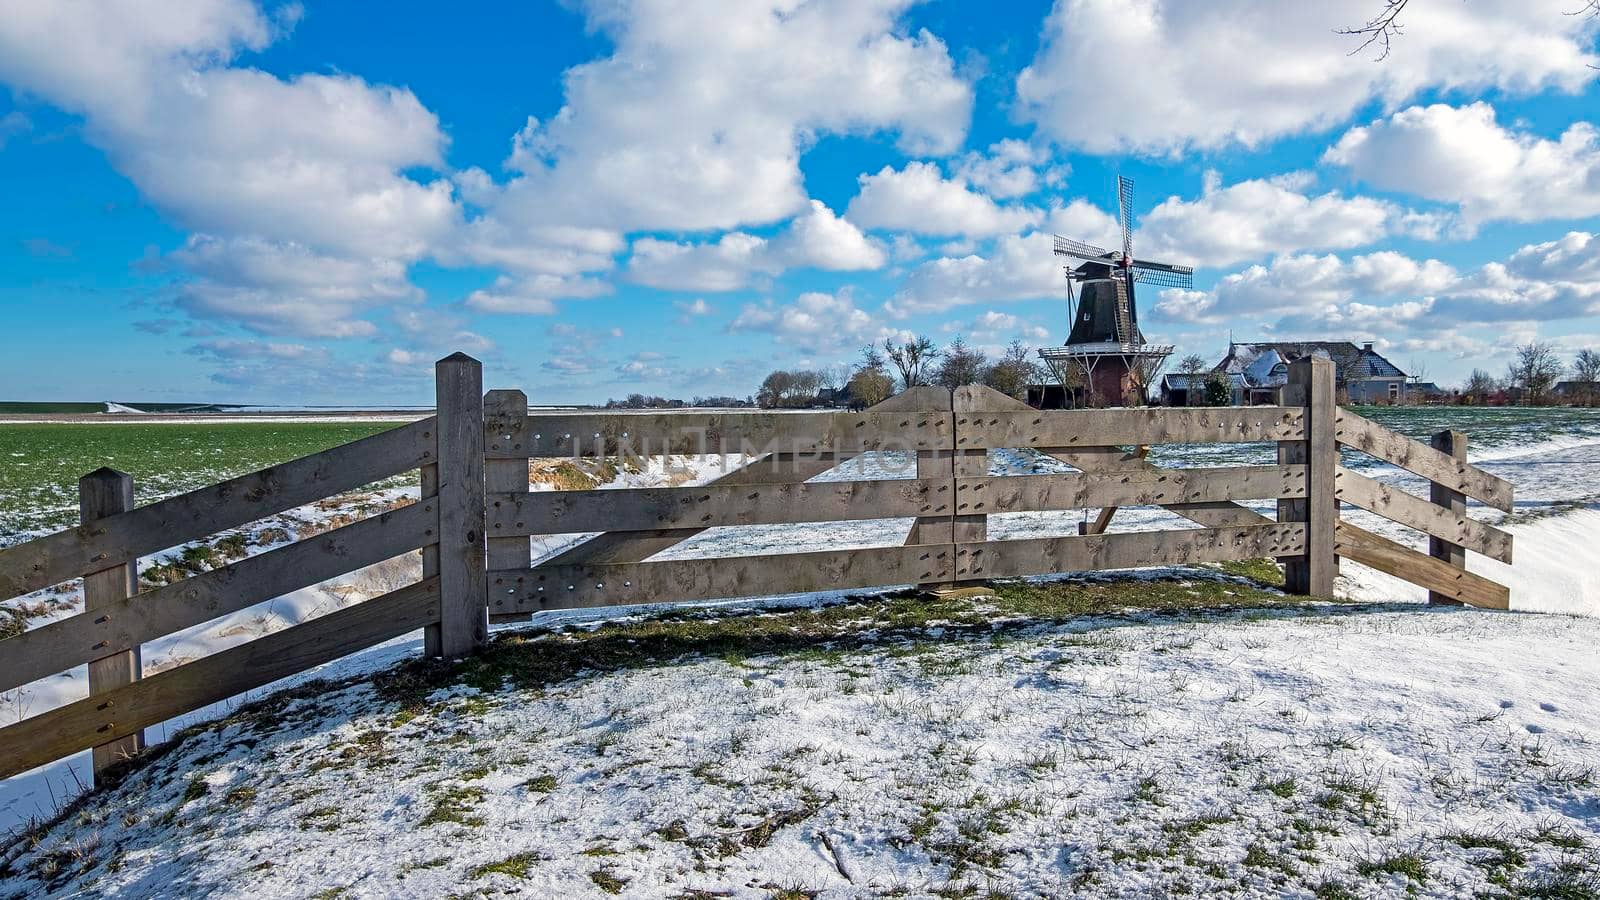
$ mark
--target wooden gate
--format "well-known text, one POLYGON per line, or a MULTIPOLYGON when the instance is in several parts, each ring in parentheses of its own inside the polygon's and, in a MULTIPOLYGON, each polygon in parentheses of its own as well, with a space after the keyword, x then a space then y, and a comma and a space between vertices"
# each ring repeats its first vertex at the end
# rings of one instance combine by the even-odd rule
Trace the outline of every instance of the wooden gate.
POLYGON ((1274 557, 1283 560, 1291 593, 1331 596, 1340 556, 1425 586, 1432 600, 1506 609, 1508 589, 1465 570, 1466 549, 1510 562, 1511 536, 1465 515, 1467 497, 1510 511, 1511 486, 1465 462, 1465 436, 1447 431, 1425 446, 1335 406, 1331 362, 1311 359, 1293 364, 1285 406, 1039 411, 984 387, 914 388, 862 412, 537 412, 519 390, 482 393, 480 365, 459 353, 438 363, 438 415, 369 438, 139 508, 131 508, 131 480, 107 469, 84 477, 82 526, 0 551, 0 600, 84 577, 84 611, 0 641, 0 691, 88 663, 89 697, 0 728, 0 778, 91 747, 97 774, 142 749, 142 729, 422 627, 429 655, 461 657, 488 642, 488 625, 550 610, 915 585, 940 589, 1011 577, 1274 557), (134 569, 140 557, 408 471, 419 471, 420 502, 139 594, 134 569), (422 576, 418 583, 142 679, 140 644, 418 549, 422 576), (903 542, 870 548, 669 560, 651 558, 711 527, 910 519, 903 542), (530 458, 652 458, 721 453, 737 457, 738 467, 703 485, 622 489, 529 491, 530 458), (1275 464, 1164 469, 1145 458, 1150 444, 1277 443, 1275 464), (1101 508, 1098 526, 1051 537, 992 541, 990 515, 1101 508), (1340 446, 1401 466, 1433 482, 1429 500, 1406 494, 1341 466, 1340 446), (1431 535, 1428 555, 1339 520, 1340 503, 1357 506, 1431 535), (1110 509, 1159 505, 1199 527, 1103 534, 1110 509), (991 475, 991 449, 1033 449, 1072 467, 1070 473, 991 475), (903 462, 903 477, 816 481, 816 476, 863 455, 903 462), (532 560, 530 535, 597 533, 546 559, 532 560), (1277 505, 1272 517, 1241 504, 1277 505))

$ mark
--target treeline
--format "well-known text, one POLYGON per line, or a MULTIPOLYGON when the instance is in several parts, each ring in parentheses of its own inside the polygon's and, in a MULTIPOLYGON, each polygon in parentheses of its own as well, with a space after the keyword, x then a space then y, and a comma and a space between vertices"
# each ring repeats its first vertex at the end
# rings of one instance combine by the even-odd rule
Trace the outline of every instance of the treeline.
POLYGON ((1563 363, 1551 344, 1537 341, 1518 346, 1503 378, 1482 369, 1474 369, 1460 392, 1460 401, 1467 404, 1512 403, 1543 405, 1555 403, 1570 403, 1589 406, 1600 404, 1600 353, 1592 349, 1580 349, 1569 366, 1563 363), (1572 384, 1567 391, 1558 392, 1556 388, 1569 374, 1572 384))
POLYGON ((634 393, 622 399, 609 399, 603 406, 608 409, 675 409, 699 407, 713 407, 726 408, 751 407, 755 405, 753 397, 740 398, 729 396, 696 396, 691 400, 672 398, 634 393))
POLYGON ((872 344, 862 348, 855 365, 817 370, 775 370, 764 379, 753 399, 762 408, 795 408, 848 405, 860 409, 879 403, 901 390, 927 384, 954 388, 971 384, 986 385, 1008 395, 1022 399, 1029 385, 1044 381, 1045 371, 1031 359, 1031 350, 1020 340, 1014 341, 994 360, 958 336, 943 348, 924 335, 899 343, 887 338, 881 347, 872 344))

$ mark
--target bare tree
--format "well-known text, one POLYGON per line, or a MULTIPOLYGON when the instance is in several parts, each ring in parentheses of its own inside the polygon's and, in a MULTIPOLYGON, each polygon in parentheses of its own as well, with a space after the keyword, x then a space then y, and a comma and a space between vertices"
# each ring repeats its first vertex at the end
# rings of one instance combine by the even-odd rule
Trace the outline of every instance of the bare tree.
POLYGON ((848 383, 852 404, 863 407, 873 406, 888 398, 893 393, 893 380, 879 367, 870 368, 864 367, 857 370, 848 383))
POLYGON ((1600 352, 1588 348, 1578 351, 1572 368, 1574 379, 1580 383, 1579 388, 1584 404, 1592 406, 1600 399, 1597 382, 1600 382, 1600 352))
POLYGON ((1022 399, 1030 385, 1044 380, 1041 367, 1031 359, 1028 347, 1019 339, 1011 342, 1002 357, 987 368, 983 375, 983 383, 994 389, 1017 399, 1022 399))
POLYGON ((1510 385, 1521 390, 1523 401, 1529 404, 1538 405, 1547 401, 1551 389, 1563 372, 1563 367, 1549 343, 1534 341, 1517 347, 1515 359, 1508 368, 1507 380, 1510 385))
POLYGON ((1181 359, 1176 370, 1179 373, 1187 375, 1196 375, 1206 371, 1209 367, 1205 358, 1197 354, 1189 354, 1181 359))
POLYGON ((892 364, 900 374, 903 388, 907 389, 926 383, 928 372, 932 364, 939 357, 939 351, 931 339, 925 336, 917 336, 897 346, 890 337, 885 339, 884 350, 892 364))
POLYGON ((942 360, 935 374, 934 381, 941 385, 952 389, 965 385, 980 383, 988 364, 986 354, 967 345, 962 337, 958 335, 952 341, 948 348, 942 353, 942 360))
POLYGON ((1477 405, 1485 403, 1489 395, 1493 394, 1499 390, 1499 382, 1494 376, 1482 369, 1474 369, 1469 377, 1463 390, 1468 402, 1477 405))
MULTIPOLYGON (((1409 5, 1410 0, 1382 0, 1382 6, 1379 12, 1362 25, 1337 29, 1338 34, 1364 37, 1363 41, 1348 54, 1355 55, 1371 47, 1377 47, 1376 61, 1382 61, 1391 54, 1393 39, 1402 35, 1405 28, 1399 18, 1409 5)), ((1600 16, 1600 0, 1575 0, 1578 5, 1564 15, 1575 16, 1600 16)))

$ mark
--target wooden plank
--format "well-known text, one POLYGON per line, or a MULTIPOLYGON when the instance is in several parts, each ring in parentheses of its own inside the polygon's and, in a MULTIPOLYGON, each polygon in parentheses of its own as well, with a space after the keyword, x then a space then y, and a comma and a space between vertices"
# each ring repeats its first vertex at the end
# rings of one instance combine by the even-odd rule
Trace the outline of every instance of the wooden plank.
POLYGON ((1028 447, 1070 448, 1130 444, 1245 442, 1299 439, 1303 438, 1303 410, 1296 408, 1272 406, 1245 407, 1102 409, 1046 411, 1000 411, 956 416, 956 449, 1028 447))
POLYGON ((1307 468, 1307 488, 1304 499, 1280 507, 1280 521, 1303 521, 1308 525, 1303 555, 1285 560, 1285 586, 1290 593, 1315 596, 1332 596, 1338 569, 1334 531, 1338 518, 1338 505, 1335 495, 1335 477, 1338 464, 1338 450, 1335 438, 1335 418, 1337 409, 1334 364, 1329 358, 1307 357, 1289 364, 1288 383, 1302 389, 1305 397, 1303 441, 1279 446, 1280 459, 1303 462, 1307 468))
MULTIPOLYGON (((542 566, 584 563, 607 563, 638 562, 702 533, 705 529, 697 527, 682 529, 658 529, 636 532, 607 532, 574 545, 541 562, 542 566)), ((849 459, 849 455, 822 455, 768 454, 707 483, 707 487, 737 484, 770 484, 803 482, 824 472, 849 459)))
MULTIPOLYGON (((1080 534, 1101 534, 1106 532, 1119 507, 1114 505, 1102 508, 1096 517, 1094 523, 1080 522, 1080 534)), ((1149 445, 1141 445, 1136 449, 1135 454, 1138 458, 1142 459, 1147 457, 1150 449, 1149 445)))
MULTIPOLYGON (((438 466, 436 462, 419 467, 419 501, 436 503, 438 494, 438 466)), ((439 551, 437 521, 431 538, 433 539, 421 548, 422 578, 425 580, 437 577, 439 570, 439 551)), ((424 656, 431 658, 440 656, 440 628, 436 621, 424 627, 424 656)))
POLYGON ((1339 522, 1336 528, 1336 548, 1341 556, 1444 595, 1449 600, 1483 608, 1509 609, 1509 590, 1504 586, 1416 551, 1399 545, 1345 522, 1339 522))
POLYGON ((440 597, 436 578, 400 589, 362 603, 358 603, 279 632, 153 675, 100 696, 74 702, 0 729, 0 778, 9 777, 97 744, 129 735, 143 728, 270 683, 419 628, 437 617, 440 597))
MULTIPOLYGON (((531 563, 531 546, 527 533, 508 528, 493 515, 501 504, 491 498, 508 494, 521 497, 529 496, 529 460, 522 458, 486 459, 484 466, 486 504, 487 568, 492 569, 510 569, 526 567, 531 563)), ((487 449, 493 449, 517 436, 515 430, 526 418, 528 405, 525 393, 519 390, 497 390, 486 393, 484 401, 487 449)), ((606 530, 604 526, 596 529, 573 529, 578 530, 606 530)))
POLYGON ((8 690, 107 654, 129 651, 146 642, 416 549, 436 537, 437 515, 432 497, 281 547, 133 596, 91 604, 85 612, 35 628, 0 642, 0 690, 8 690))
POLYGON ((1180 469, 1152 469, 1109 473, 1069 473, 957 479, 956 510, 990 513, 1103 507, 1189 504, 1201 501, 1274 499, 1280 497, 1304 497, 1306 473, 1305 466, 1250 466, 1180 469))
POLYGON ((371 483, 432 461, 435 451, 435 418, 430 418, 164 500, 79 527, 0 550, 0 600, 13 597, 174 546, 371 483))
POLYGON ((1206 529, 1170 530, 1003 541, 956 547, 956 576, 966 578, 998 578, 1070 572, 1097 571, 1167 565, 1182 565, 1287 555, 1303 551, 1306 532, 1305 524, 1268 524, 1206 529))
MULTIPOLYGON (((131 475, 108 468, 101 468, 82 477, 79 482, 81 524, 92 527, 98 520, 134 509, 134 487, 131 475)), ((140 679, 142 675, 142 654, 138 641, 119 647, 105 647, 71 663, 87 662, 90 697, 99 696, 140 679)), ((125 562, 100 571, 84 574, 83 586, 84 617, 104 618, 108 609, 122 603, 136 592, 136 564, 125 562)), ((92 770, 95 783, 100 784, 104 770, 140 752, 145 744, 142 730, 93 747, 92 770)), ((4 658, 9 666, 9 652, 4 658)))
POLYGON ((1369 454, 1506 512, 1513 510, 1513 489, 1511 484, 1472 465, 1347 411, 1339 410, 1336 421, 1337 440, 1343 445, 1369 454))
MULTIPOLYGON (((1464 499, 1459 510, 1446 506, 1436 505, 1340 466, 1336 477, 1338 499, 1398 523, 1431 535, 1434 539, 1476 551, 1509 565, 1512 560, 1512 535, 1466 516, 1464 499)), ((1464 558, 1454 559, 1429 554, 1455 564, 1464 564, 1464 558)))
MULTIPOLYGON (((493 535, 561 534, 608 530, 616 532, 892 518, 950 513, 952 488, 948 480, 931 481, 913 478, 788 484, 709 484, 704 486, 615 490, 511 492, 488 494, 487 532, 493 535)), ((492 567, 502 569, 528 565, 524 559, 492 567)))
POLYGON ((638 563, 550 566, 490 573, 492 608, 498 613, 765 596, 789 593, 948 582, 951 577, 953 547, 942 544, 740 557, 676 560, 638 563))
POLYGON ((485 440, 481 363, 465 354, 456 353, 436 363, 438 434, 439 579, 441 602, 439 621, 439 655, 446 658, 462 658, 488 644, 484 488, 485 440))
MULTIPOLYGON (((1466 521, 1466 499, 1465 495, 1446 486, 1430 482, 1430 501, 1439 509, 1466 521)), ((1465 547, 1461 543, 1444 540, 1440 536, 1429 534, 1429 555, 1459 569, 1466 569, 1465 547)), ((1467 437, 1463 432, 1444 430, 1433 435, 1431 446, 1459 461, 1465 461, 1467 457, 1467 437)), ((1433 591, 1429 591, 1429 604, 1446 605, 1452 602, 1446 595, 1433 591)), ((1511 542, 1508 534, 1505 543, 1505 557, 1500 560, 1510 565, 1511 542)))
POLYGON ((515 434, 511 440, 491 441, 498 448, 488 450, 490 458, 612 456, 645 459, 659 455, 734 453, 754 456, 780 452, 802 454, 935 449, 950 446, 951 423, 949 415, 929 415, 912 412, 767 412, 535 413, 528 416, 519 431, 507 432, 500 422, 490 434, 515 434))

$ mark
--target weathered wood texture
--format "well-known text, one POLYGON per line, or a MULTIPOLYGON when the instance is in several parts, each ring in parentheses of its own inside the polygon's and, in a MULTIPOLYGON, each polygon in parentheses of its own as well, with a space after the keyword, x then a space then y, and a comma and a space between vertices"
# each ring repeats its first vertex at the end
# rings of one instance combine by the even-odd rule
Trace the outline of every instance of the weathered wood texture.
POLYGON ((161 501, 0 551, 0 599, 10 598, 118 564, 377 481, 433 461, 435 450, 435 419, 431 418, 161 501))
MULTIPOLYGON (((1450 535, 1440 535, 1430 531, 1429 555, 1459 569, 1466 569, 1465 542, 1457 540, 1445 540, 1450 535)), ((1466 521, 1466 495, 1439 483, 1430 483, 1430 502, 1447 515, 1466 521)), ((1435 434, 1431 441, 1431 447, 1463 463, 1467 457, 1467 436, 1459 431, 1445 430, 1435 434)), ((1429 591, 1429 604, 1444 605, 1452 602, 1450 598, 1438 592, 1429 591)), ((1495 557, 1508 565, 1511 561, 1511 538, 1506 534, 1504 542, 1504 557, 1495 557)))
POLYGON ((1030 447, 1068 448, 1134 444, 1247 442, 1303 439, 1303 411, 1297 408, 1261 406, 1257 407, 1110 409, 1043 411, 1038 410, 960 414, 956 415, 956 449, 1030 447))
MULTIPOLYGON (((656 529, 634 532, 607 532, 580 542, 542 561, 542 565, 637 562, 702 533, 705 527, 676 529, 656 529)), ((780 453, 760 457, 707 483, 706 488, 745 484, 778 484, 803 482, 832 468, 851 457, 830 455, 817 456, 780 453)))
POLYGON ((1303 437, 1301 441, 1279 447, 1280 462, 1301 462, 1307 467, 1307 487, 1304 499, 1280 507, 1280 521, 1304 521, 1307 526, 1304 553, 1285 560, 1285 586, 1290 593, 1317 596, 1332 596, 1338 569, 1334 531, 1338 518, 1338 504, 1335 498, 1335 478, 1338 465, 1338 450, 1335 438, 1336 394, 1334 364, 1330 359, 1308 356, 1289 365, 1288 383, 1302 389, 1305 397, 1303 437))
POLYGON ((665 603, 711 599, 762 596, 789 593, 949 582, 952 575, 953 545, 939 544, 743 557, 676 560, 654 562, 555 566, 543 564, 530 570, 491 572, 490 577, 492 609, 499 613, 524 612, 587 607, 665 603))
POLYGON ((1513 510, 1513 489, 1511 484, 1468 463, 1370 421, 1353 413, 1341 410, 1336 417, 1336 433, 1338 442, 1350 448, 1367 453, 1506 512, 1513 510))
POLYGON ((461 658, 488 644, 484 485, 485 439, 481 363, 458 352, 436 363, 438 437, 439 577, 441 605, 439 617, 439 655, 448 658, 461 658))
POLYGON ((279 632, 153 675, 100 696, 71 703, 0 729, 0 778, 5 778, 100 743, 120 738, 210 703, 221 701, 416 629, 436 618, 439 609, 437 580, 432 579, 339 610, 279 632))
POLYGON ((710 484, 694 487, 495 493, 488 495, 488 532, 495 535, 561 534, 600 531, 635 531, 685 529, 762 524, 814 522, 949 515, 953 491, 949 477, 934 480, 894 479, 840 482, 749 484, 710 484))
POLYGON ((1509 590, 1504 586, 1383 538, 1341 520, 1336 529, 1337 551, 1341 556, 1428 589, 1443 596, 1446 600, 1489 609, 1509 609, 1509 590))
POLYGON ((512 439, 491 440, 491 458, 609 456, 646 458, 667 454, 739 453, 744 454, 854 452, 878 450, 901 451, 948 448, 951 442, 951 421, 948 415, 867 411, 859 413, 831 412, 531 413, 519 429, 506 430, 507 420, 485 434, 513 435, 512 439))
POLYGON ((1436 551, 1429 554, 1459 566, 1464 565, 1464 557, 1459 556, 1462 546, 1510 565, 1512 559, 1513 538, 1509 533, 1466 516, 1464 497, 1459 502, 1459 509, 1448 505, 1436 505, 1340 466, 1336 478, 1338 499, 1398 523, 1431 535, 1433 540, 1456 548, 1450 557, 1440 556, 1436 551))
POLYGON ((1069 473, 957 479, 956 508, 960 512, 1004 513, 1008 512, 1144 505, 1168 506, 1206 501, 1272 499, 1305 496, 1305 466, 1241 466, 1211 468, 1134 470, 1116 473, 1069 473))
MULTIPOLYGON (((133 479, 130 475, 108 468, 102 468, 82 477, 79 482, 81 525, 89 526, 106 517, 126 512, 134 507, 133 479)), ((137 641, 120 647, 104 647, 68 665, 88 662, 89 696, 96 697, 139 680, 142 675, 142 653, 137 641)), ((83 581, 84 617, 110 618, 110 609, 126 602, 137 590, 136 564, 127 562, 85 574, 83 581)), ((97 784, 104 770, 144 749, 143 731, 135 732, 93 747, 91 771, 97 784)), ((5 643, 0 643, 0 652, 7 648, 5 643)), ((9 661, 10 653, 0 659, 9 661)))
POLYGON ((85 612, 35 628, 0 642, 0 690, 8 690, 102 656, 136 651, 140 644, 420 548, 424 542, 437 541, 437 515, 434 498, 424 498, 419 502, 384 513, 139 594, 87 603, 85 612))
MULTIPOLYGON (((431 502, 437 515, 438 481, 438 467, 437 462, 419 467, 419 499, 423 502, 431 502)), ((439 570, 439 545, 437 541, 437 517, 435 520, 433 542, 424 545, 421 550, 422 576, 424 580, 438 577, 439 570)), ((434 622, 424 627, 424 655, 430 658, 440 656, 440 629, 438 623, 434 622)))
POLYGON ((956 577, 980 579, 1202 563, 1285 555, 1304 551, 1306 528, 1303 524, 1268 524, 1206 529, 1169 530, 990 542, 957 546, 956 577))
MULTIPOLYGON (((492 497, 510 492, 514 496, 528 496, 530 469, 528 460, 522 458, 492 459, 485 460, 484 475, 486 501, 484 529, 487 536, 487 569, 508 569, 528 566, 531 560, 531 545, 527 533, 506 528, 493 516, 499 505, 492 497)), ((526 394, 519 390, 495 390, 487 393, 484 398, 485 438, 490 448, 501 442, 515 438, 515 429, 526 419, 528 406, 526 394)), ((605 530, 601 528, 576 530, 605 530)))

